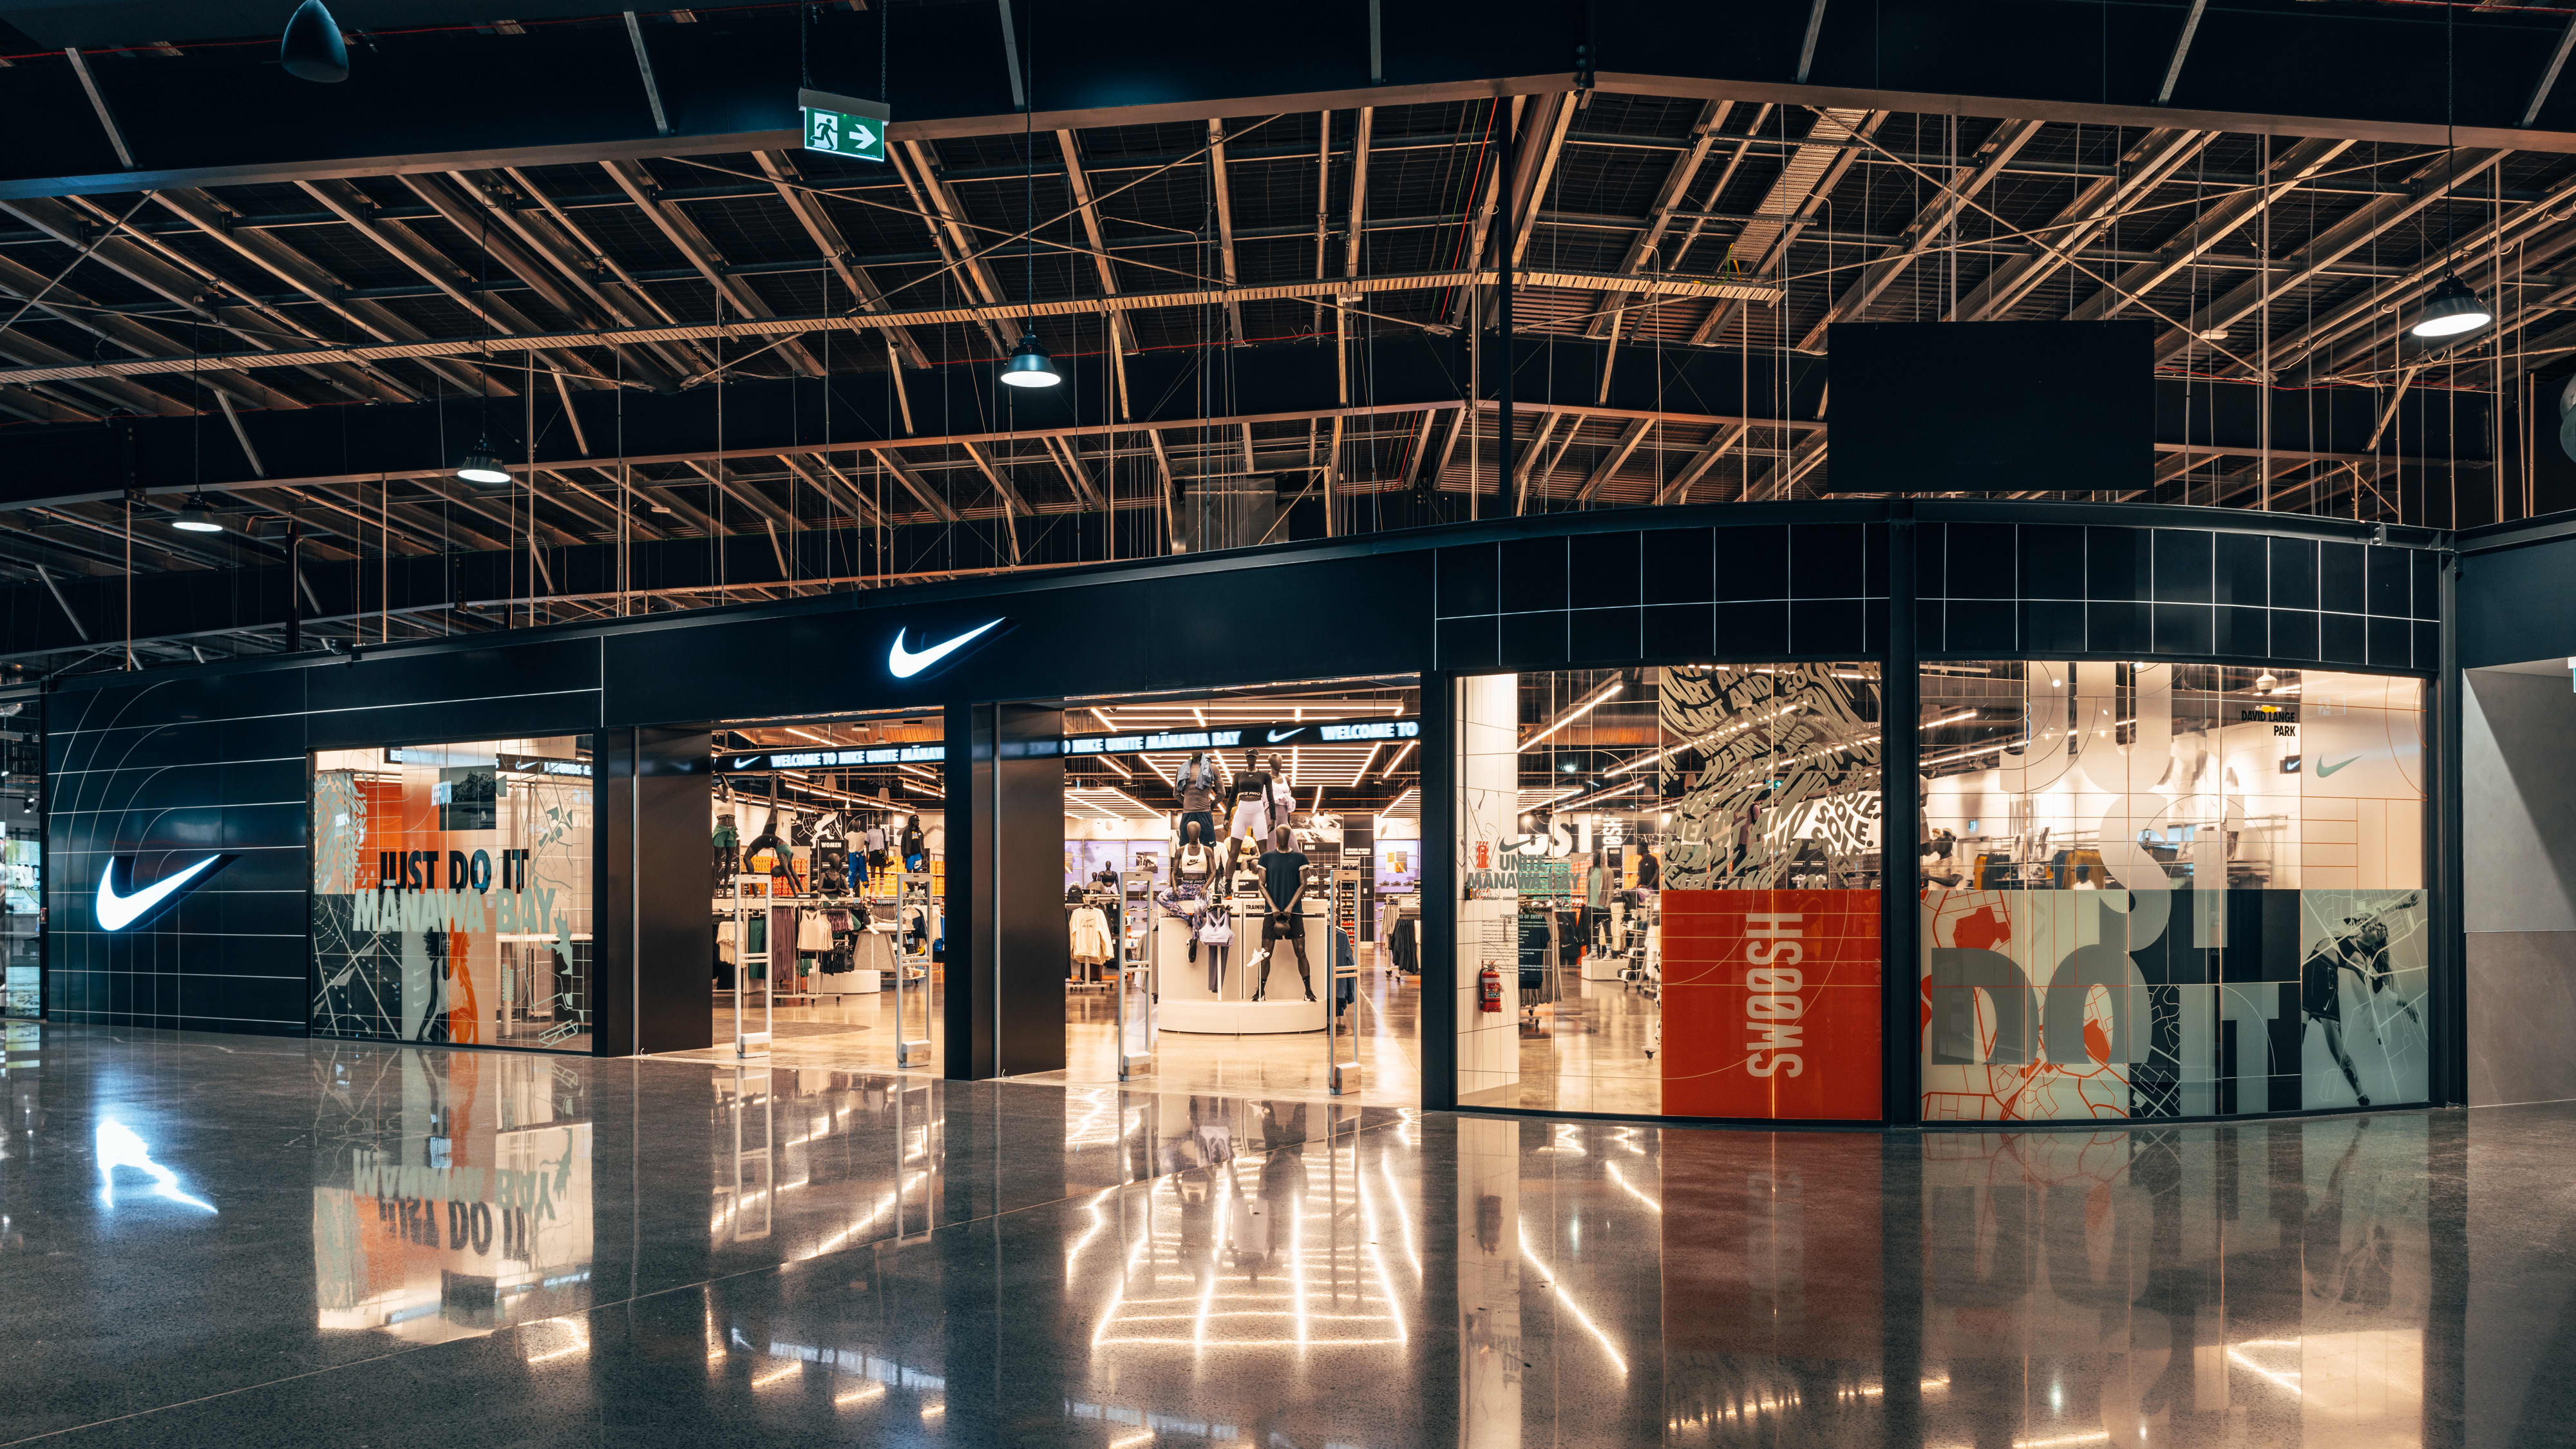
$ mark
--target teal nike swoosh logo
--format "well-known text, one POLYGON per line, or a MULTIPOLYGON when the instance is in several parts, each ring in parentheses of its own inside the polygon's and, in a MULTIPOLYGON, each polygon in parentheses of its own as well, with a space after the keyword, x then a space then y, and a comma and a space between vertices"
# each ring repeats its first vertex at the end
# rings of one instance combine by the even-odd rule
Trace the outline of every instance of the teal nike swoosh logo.
POLYGON ((907 650, 904 643, 906 631, 900 630, 890 649, 888 663, 889 672, 898 679, 913 677, 974 639, 999 626, 1005 621, 998 618, 983 625, 955 636, 927 649, 918 651, 907 650))
POLYGON ((100 930, 112 932, 124 929, 236 857, 218 852, 131 894, 119 894, 113 883, 119 864, 123 864, 131 880, 132 865, 129 857, 111 857, 101 879, 95 901, 95 914, 100 930))
POLYGON ((2320 762, 2314 774, 2321 778, 2330 775, 2363 758, 2359 754, 2336 762, 2320 762))

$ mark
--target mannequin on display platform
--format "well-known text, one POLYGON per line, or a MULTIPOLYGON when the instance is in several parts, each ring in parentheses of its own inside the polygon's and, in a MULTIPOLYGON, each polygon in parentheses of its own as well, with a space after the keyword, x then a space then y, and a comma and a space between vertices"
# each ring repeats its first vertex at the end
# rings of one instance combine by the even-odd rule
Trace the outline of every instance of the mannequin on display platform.
POLYGON ((1203 836, 1212 842, 1218 837, 1213 811, 1216 807, 1219 776, 1217 760, 1213 754, 1203 750, 1192 753, 1181 768, 1177 783, 1181 799, 1181 819, 1185 826, 1194 820, 1200 825, 1203 836))
POLYGON ((1265 908, 1259 985, 1250 999, 1256 1003, 1265 999, 1271 957, 1281 939, 1293 943, 1306 1001, 1315 1001, 1300 908, 1305 892, 1304 868, 1308 858, 1293 849, 1290 829, 1284 825, 1274 827, 1270 836, 1271 849, 1259 859, 1261 890, 1265 908))
POLYGON ((1255 752, 1246 750, 1243 772, 1237 776, 1235 802, 1228 832, 1229 837, 1265 840, 1272 823, 1269 818, 1272 777, 1259 768, 1255 752))
POLYGON ((1223 852, 1203 841, 1201 819, 1186 811, 1183 816, 1182 836, 1174 855, 1174 880, 1180 884, 1211 888, 1211 882, 1221 877, 1224 869, 1223 852))
POLYGON ((907 822, 901 834, 900 849, 904 869, 916 872, 928 870, 926 841, 919 814, 915 813, 907 816, 907 822))

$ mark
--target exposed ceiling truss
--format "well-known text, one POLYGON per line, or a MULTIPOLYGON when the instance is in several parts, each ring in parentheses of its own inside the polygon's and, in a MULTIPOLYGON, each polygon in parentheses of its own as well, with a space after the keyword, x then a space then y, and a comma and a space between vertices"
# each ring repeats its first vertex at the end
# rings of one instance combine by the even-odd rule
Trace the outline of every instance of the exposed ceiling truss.
MULTIPOLYGON (((0 201, 0 461, 19 444, 165 424, 189 429, 189 469, 120 475, 104 442, 96 476, 50 478, 0 498, 0 581, 22 585, 281 563, 291 517, 303 560, 338 565, 486 550, 518 559, 503 606, 554 619, 1164 551, 1193 538, 1193 502, 1255 477, 1275 480, 1284 536, 1516 511, 1806 497, 1831 475, 1831 422, 1818 365, 1838 321, 2141 318, 2156 326, 2158 374, 2180 390, 2261 384, 2358 402, 2355 436, 2239 428, 2187 417, 2164 442, 2149 497, 2453 526, 2561 507, 2543 379, 2576 364, 2576 157, 2505 149, 1562 89, 1482 99, 896 138, 885 166, 770 150, 505 165, 0 201), (1509 264, 1525 374, 1580 357, 1585 383, 1520 405, 1507 482, 1489 378, 1460 377, 1448 399, 1381 398, 1377 358, 1394 339, 1468 338, 1509 264), (293 417, 354 431, 426 407, 451 452, 489 433, 518 481, 484 493, 426 467, 281 468, 261 440, 293 417), (788 582, 578 586, 550 577, 561 548, 696 539, 771 550, 788 582), (728 447, 725 401, 735 388, 800 384, 813 401, 864 392, 888 424, 823 446, 728 447), (1029 425, 988 378, 1027 327, 1106 399, 1083 422, 1029 425), (2399 318, 2452 269, 2496 303, 2502 324, 2474 345, 2434 354, 2402 337, 2399 318), (622 448, 615 399, 705 398, 704 437, 683 447, 622 448), (1741 391, 1618 406, 1612 375, 1664 377, 1682 355, 1730 358, 1741 391), (1256 364, 1281 349, 1330 349, 1331 396, 1279 400, 1256 364), (168 530, 174 495, 206 480, 213 504, 240 527, 208 540, 168 530), (805 557, 806 537, 839 530, 878 540, 839 563, 805 557), (955 402, 965 374, 983 378, 971 416, 955 402)), ((138 645, 138 662, 279 646, 275 630, 138 645)), ((490 611, 367 617, 382 636, 504 623, 490 611)), ((124 662, 105 638, 40 662, 59 669, 124 662)), ((360 627, 312 608, 303 642, 360 627)))

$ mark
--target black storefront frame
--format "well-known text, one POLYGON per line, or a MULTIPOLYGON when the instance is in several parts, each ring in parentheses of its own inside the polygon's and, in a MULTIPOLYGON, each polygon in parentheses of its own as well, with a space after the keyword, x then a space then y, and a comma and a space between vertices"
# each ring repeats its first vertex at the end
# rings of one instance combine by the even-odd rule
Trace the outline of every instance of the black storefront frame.
MULTIPOLYGON (((1860 588, 1866 647, 1825 649, 1814 657, 1878 659, 1885 718, 1902 721, 1882 759, 1914 754, 1914 664, 1944 657, 2156 658, 2162 661, 2328 667, 2320 661, 2135 648, 2108 651, 1943 649, 1919 636, 1921 585, 1907 539, 1928 526, 2011 524, 2198 531, 2356 544, 2388 541, 2390 531, 2329 520, 2159 506, 1865 502, 1732 505, 1554 514, 1211 555, 1197 555, 377 648, 56 682, 49 696, 169 689, 187 697, 171 717, 256 735, 282 679, 303 719, 295 753, 426 736, 395 722, 463 695, 470 718, 435 733, 452 739, 569 732, 593 734, 600 761, 594 913, 597 1051, 662 1050, 655 1030, 686 1026, 680 1010, 634 1039, 625 1028, 653 1013, 661 987, 645 973, 675 923, 653 919, 652 880, 705 865, 698 829, 674 837, 677 821, 704 818, 712 719, 941 710, 952 854, 973 850, 975 750, 962 747, 980 710, 1002 738, 998 711, 1073 696, 1242 687, 1298 678, 1410 675, 1421 680, 1424 895, 1453 895, 1455 679, 1500 670, 1647 666, 1708 656, 1585 652, 1570 621, 1561 658, 1462 666, 1443 659, 1441 618, 1426 585, 1445 551, 1586 535, 1829 525, 1881 543, 1879 570, 1860 588), (753 672, 855 646, 858 668, 902 619, 934 638, 998 611, 1023 615, 957 670, 896 687, 863 672, 837 679, 829 698, 772 694, 714 709, 707 704, 753 672), (1281 639, 1260 680, 1231 678, 1243 657, 1232 630, 1245 595, 1272 598, 1246 570, 1276 570, 1309 625, 1281 639), (1075 681, 1034 645, 1037 635, 1087 627, 1108 669, 1075 681), (703 681, 657 663, 733 660, 748 661, 723 681, 703 681), (564 688, 512 691, 549 671, 565 676, 564 688), (1321 661, 1309 638, 1330 641, 1330 665, 1321 661), (1148 648, 1119 631, 1160 634, 1148 648)), ((1454 1104, 1456 993, 1453 912, 1426 909, 1422 1050, 1424 1107, 1454 1104)), ((2437 917, 2434 1048, 2438 1077, 2459 1076, 2454 828, 2428 849, 2437 917)), ((1920 1109, 1909 994, 1888 988, 1882 1038, 1888 1123, 1903 1125, 1920 1109)), ((2427 748, 2438 755, 2433 818, 2455 813, 2456 700, 2445 669, 2365 670, 2433 677, 2427 748)), ((1912 960, 1914 917, 1885 889, 1884 959, 1912 960)), ((46 934, 46 1015, 55 1018, 66 917, 53 911, 46 934)), ((979 1075, 972 1036, 963 1042, 952 966, 949 1056, 955 1076, 979 1075)), ((62 830, 47 823, 47 901, 71 904, 83 883, 56 880, 62 830)), ((980 922, 953 882, 949 916, 990 937, 1002 918, 980 922)), ((2436 556, 2445 540, 2419 530, 2393 531, 2402 550, 2436 556)), ((86 1001, 69 1018, 144 1017, 86 1001)), ((310 939, 299 942, 298 977, 310 968, 310 939)), ((1760 659, 1796 658, 1806 651, 1758 649, 1760 659)), ((209 747, 187 762, 230 758, 209 747)), ((49 775, 60 752, 47 730, 49 775)), ((79 971, 103 969, 89 952, 79 971)))

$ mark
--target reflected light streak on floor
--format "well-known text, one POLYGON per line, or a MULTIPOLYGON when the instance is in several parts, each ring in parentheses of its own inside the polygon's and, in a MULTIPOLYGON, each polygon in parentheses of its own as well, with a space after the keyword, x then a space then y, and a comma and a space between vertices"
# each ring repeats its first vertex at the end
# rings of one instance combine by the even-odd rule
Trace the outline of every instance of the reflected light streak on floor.
POLYGON ((1131 1087, 961 1083, 823 1066, 647 1063, 362 1044, 47 1028, 0 1063, 0 1311, 14 1332, 0 1438, 66 1445, 347 1444, 921 1444, 1399 1449, 1426 1444, 1942 1446, 2402 1446, 2560 1442, 2576 1414, 2563 1165, 2576 1151, 2576 1104, 2107 1130, 1877 1134, 1683 1130, 1631 1122, 1499 1118, 1131 1087))

